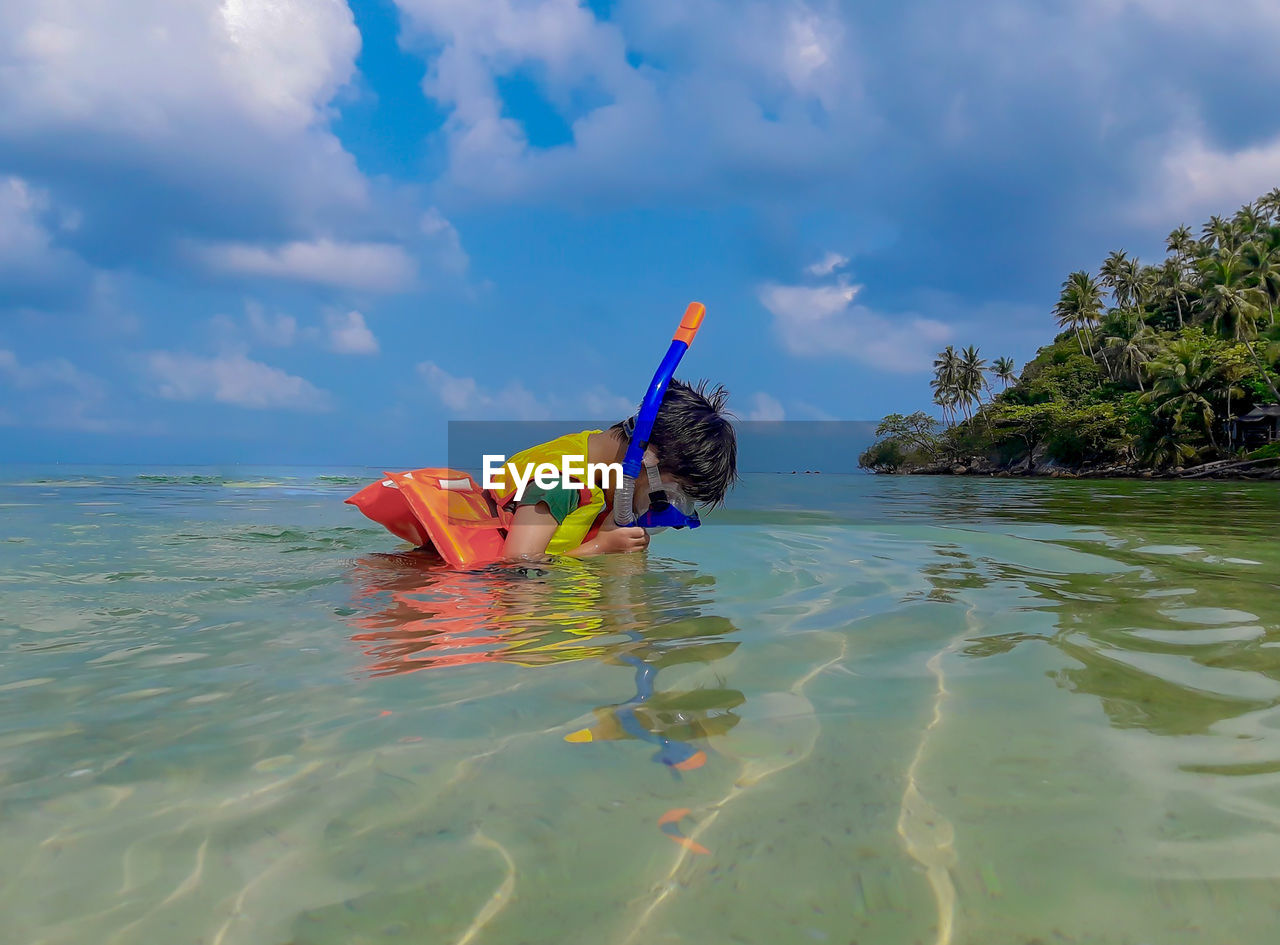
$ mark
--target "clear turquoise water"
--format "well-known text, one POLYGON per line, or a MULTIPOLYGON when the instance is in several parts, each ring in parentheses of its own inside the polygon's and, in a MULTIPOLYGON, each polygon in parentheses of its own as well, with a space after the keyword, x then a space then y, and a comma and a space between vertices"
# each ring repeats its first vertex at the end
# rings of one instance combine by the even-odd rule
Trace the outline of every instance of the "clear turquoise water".
POLYGON ((647 558, 610 558, 533 574, 443 574, 340 503, 370 471, 2 467, 0 484, 0 941, 19 943, 704 943, 1272 943, 1280 901, 1280 492, 1274 484, 1013 481, 964 479, 753 476, 699 533, 660 535, 647 558), (653 697, 637 706, 637 671, 653 680, 653 697))

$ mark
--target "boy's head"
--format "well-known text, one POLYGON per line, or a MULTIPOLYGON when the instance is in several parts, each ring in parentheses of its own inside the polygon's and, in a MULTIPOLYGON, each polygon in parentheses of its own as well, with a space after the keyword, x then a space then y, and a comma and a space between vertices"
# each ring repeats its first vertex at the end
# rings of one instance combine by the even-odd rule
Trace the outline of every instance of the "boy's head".
MULTIPOLYGON (((692 385, 673 378, 664 396, 648 443, 656 454, 661 471, 675 478, 690 498, 709 505, 720 504, 736 479, 736 435, 725 406, 729 393, 719 386, 708 391, 705 380, 692 385)), ((611 428, 623 436, 627 436, 624 424, 620 423, 611 428)))

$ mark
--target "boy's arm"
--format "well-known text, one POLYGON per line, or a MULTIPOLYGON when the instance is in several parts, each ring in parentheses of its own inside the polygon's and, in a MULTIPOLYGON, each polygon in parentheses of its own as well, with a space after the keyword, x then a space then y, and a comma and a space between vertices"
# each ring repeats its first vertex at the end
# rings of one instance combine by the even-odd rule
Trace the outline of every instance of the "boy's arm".
POLYGON ((545 555, 547 547, 559 524, 546 503, 522 505, 517 508, 503 546, 503 557, 509 559, 545 555))
MULTIPOLYGON (((546 503, 523 505, 516 510, 504 544, 503 557, 509 559, 544 556, 558 524, 546 503)), ((649 534, 641 527, 618 528, 611 520, 605 523, 595 537, 566 552, 568 556, 583 557, 609 553, 625 553, 645 550, 649 543, 649 534)))
POLYGON ((644 550, 648 546, 650 536, 643 528, 636 526, 619 528, 610 517, 593 538, 566 552, 568 556, 583 557, 609 553, 626 553, 644 550))

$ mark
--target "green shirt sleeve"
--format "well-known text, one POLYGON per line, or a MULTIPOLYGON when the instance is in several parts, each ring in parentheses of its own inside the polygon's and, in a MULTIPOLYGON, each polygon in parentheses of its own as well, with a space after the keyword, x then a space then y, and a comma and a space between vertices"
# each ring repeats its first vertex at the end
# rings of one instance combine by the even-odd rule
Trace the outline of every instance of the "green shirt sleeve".
POLYGON ((559 485, 544 490, 531 481, 516 506, 533 505, 545 503, 558 524, 562 524, 567 516, 578 508, 580 503, 580 491, 576 489, 567 489, 559 485))

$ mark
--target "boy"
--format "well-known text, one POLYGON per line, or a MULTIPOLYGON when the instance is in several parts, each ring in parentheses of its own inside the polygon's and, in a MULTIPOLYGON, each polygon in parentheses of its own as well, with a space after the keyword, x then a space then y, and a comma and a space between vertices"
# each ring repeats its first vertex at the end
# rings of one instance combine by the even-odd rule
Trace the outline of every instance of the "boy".
MULTIPOLYGON (((695 386, 673 379, 662 399, 645 454, 645 466, 656 466, 661 480, 688 499, 711 507, 722 503, 729 488, 736 482, 736 434, 724 408, 728 395, 721 386, 708 391, 704 381, 695 386)), ((503 545, 503 558, 510 560, 552 553, 581 557, 609 553, 627 553, 646 549, 650 534, 640 526, 618 527, 613 520, 614 489, 567 489, 560 485, 544 489, 530 482, 519 500, 509 499, 502 507, 515 511, 503 545)), ((577 448, 588 464, 621 463, 630 443, 630 421, 623 421, 604 431, 586 431, 525 451, 543 458, 577 448)), ((635 511, 638 516, 648 506, 649 482, 643 472, 636 488, 635 511)), ((519 466, 524 453, 511 459, 519 466)))

